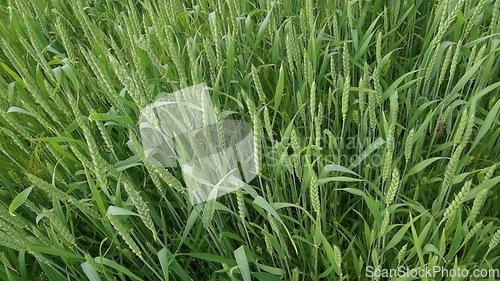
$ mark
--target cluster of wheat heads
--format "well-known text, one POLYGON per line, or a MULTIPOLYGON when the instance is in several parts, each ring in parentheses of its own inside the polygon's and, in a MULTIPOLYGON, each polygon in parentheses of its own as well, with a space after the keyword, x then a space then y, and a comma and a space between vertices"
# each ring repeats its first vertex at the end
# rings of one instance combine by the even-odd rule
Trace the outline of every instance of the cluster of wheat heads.
POLYGON ((500 225, 498 207, 500 179, 500 135, 499 0, 381 1, 333 1, 155 0, 133 1, 71 0, 5 1, 0 4, 0 279, 9 280, 366 280, 368 265, 375 269, 439 267, 451 269, 499 269, 500 225), (202 204, 190 204, 180 168, 162 169, 146 161, 137 124, 140 110, 161 95, 204 82, 209 86, 219 124, 225 118, 242 118, 252 124, 258 176, 246 188, 202 204))

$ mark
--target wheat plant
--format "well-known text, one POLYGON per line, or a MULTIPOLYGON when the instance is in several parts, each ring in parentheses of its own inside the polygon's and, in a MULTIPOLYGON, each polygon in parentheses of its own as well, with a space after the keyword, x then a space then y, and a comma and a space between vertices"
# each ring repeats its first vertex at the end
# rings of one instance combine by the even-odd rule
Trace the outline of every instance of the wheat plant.
MULTIPOLYGON (((331 280, 374 280, 397 279, 369 275, 367 269, 418 268, 429 266, 491 270, 500 269, 499 171, 500 155, 500 0, 382 1, 319 1, 173 0, 114 1, 92 0, 2 0, 0 4, 0 260, 0 280, 331 280), (215 110, 219 137, 225 133, 221 123, 227 119, 240 119, 250 123, 255 137, 252 144, 257 176, 240 190, 193 206, 180 167, 162 167, 151 163, 143 147, 138 121, 143 108, 165 94, 206 82, 215 110)), ((444 276, 422 277, 422 280, 449 280, 444 276)), ((500 273, 496 272, 483 280, 498 280, 500 273)))

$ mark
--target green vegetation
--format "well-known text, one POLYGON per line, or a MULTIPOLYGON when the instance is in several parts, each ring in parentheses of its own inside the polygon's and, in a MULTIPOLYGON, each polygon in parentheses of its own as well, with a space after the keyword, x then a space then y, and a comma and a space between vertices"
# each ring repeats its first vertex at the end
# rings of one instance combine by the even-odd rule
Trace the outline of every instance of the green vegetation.
MULTIPOLYGON (((387 277, 366 276, 368 266, 374 269, 442 267, 448 269, 500 269, 500 191, 500 0, 381 1, 377 0, 339 1, 150 0, 132 1, 74 0, 2 1, 0 14, 0 280, 383 280, 387 277), (247 120, 253 127, 259 176, 243 189, 195 206, 189 202, 180 168, 157 168, 146 161, 137 125, 140 109, 154 101, 156 96, 206 81, 220 120, 232 117, 247 120)), ((421 280, 449 280, 440 275, 421 280)))

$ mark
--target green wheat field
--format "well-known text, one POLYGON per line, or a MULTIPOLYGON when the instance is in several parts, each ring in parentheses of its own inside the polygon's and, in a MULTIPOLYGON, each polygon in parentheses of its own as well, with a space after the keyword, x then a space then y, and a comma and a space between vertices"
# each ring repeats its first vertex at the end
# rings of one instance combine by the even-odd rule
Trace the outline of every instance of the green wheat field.
POLYGON ((37 0, 0 0, 0 280, 245 280, 500 280, 500 0, 303 0, 248 1, 244 0, 37 0), (219 123, 227 119, 245 120, 252 126, 257 177, 237 191, 196 205, 190 203, 181 169, 160 167, 147 162, 138 123, 141 110, 160 96, 202 83, 207 84, 219 123), (441 274, 418 276, 414 273, 430 268, 441 268, 441 274), (391 269, 400 269, 398 276, 382 274, 391 269), (469 272, 469 277, 444 272, 469 272))

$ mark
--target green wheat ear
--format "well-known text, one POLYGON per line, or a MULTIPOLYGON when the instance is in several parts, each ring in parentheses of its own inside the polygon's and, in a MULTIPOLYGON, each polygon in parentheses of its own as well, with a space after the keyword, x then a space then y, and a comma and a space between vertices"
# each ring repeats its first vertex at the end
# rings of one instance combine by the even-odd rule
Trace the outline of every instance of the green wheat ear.
POLYGON ((488 251, 490 251, 497 247, 500 242, 500 229, 499 231, 498 229, 492 237, 488 246, 488 251))
POLYGON ((408 246, 408 243, 404 244, 406 245, 403 245, 399 251, 397 257, 398 264, 403 264, 403 260, 405 257, 408 246))
POLYGON ((411 160, 413 145, 413 139, 415 132, 416 131, 412 128, 409 132, 406 138, 404 155, 407 163, 411 160))
POLYGON ((350 79, 350 69, 348 45, 347 42, 344 42, 343 51, 343 65, 344 81, 344 85, 342 93, 342 104, 341 108, 342 116, 344 123, 347 116, 347 112, 349 107, 350 79))
POLYGON ((391 183, 385 197, 385 202, 387 205, 391 205, 394 201, 394 199, 398 190, 400 182, 400 178, 398 169, 396 168, 394 168, 392 172, 391 181, 391 183))
POLYGON ((319 195, 318 182, 317 176, 314 171, 311 164, 309 162, 307 165, 309 177, 310 177, 310 187, 309 185, 310 192, 311 204, 315 213, 319 215, 321 212, 321 204, 319 195))
POLYGON ((154 223, 151 217, 150 211, 148 206, 144 200, 134 186, 128 180, 124 180, 123 187, 126 192, 134 204, 135 208, 136 208, 140 218, 146 226, 152 233, 155 240, 157 239, 157 231, 154 223))
POLYGON ((118 217, 108 213, 107 217, 109 221, 128 246, 137 257, 142 258, 142 253, 139 247, 135 241, 134 241, 130 235, 128 230, 125 225, 125 224, 122 223, 118 217))
POLYGON ((453 200, 445 210, 442 221, 446 221, 448 222, 452 221, 456 214, 456 212, 459 207, 464 201, 464 199, 468 193, 472 185, 472 181, 470 180, 464 184, 462 188, 455 196, 453 200))
POLYGON ((472 239, 475 235, 483 226, 483 221, 481 221, 477 223, 473 226, 473 228, 469 230, 469 231, 464 239, 462 244, 465 245, 472 239))

